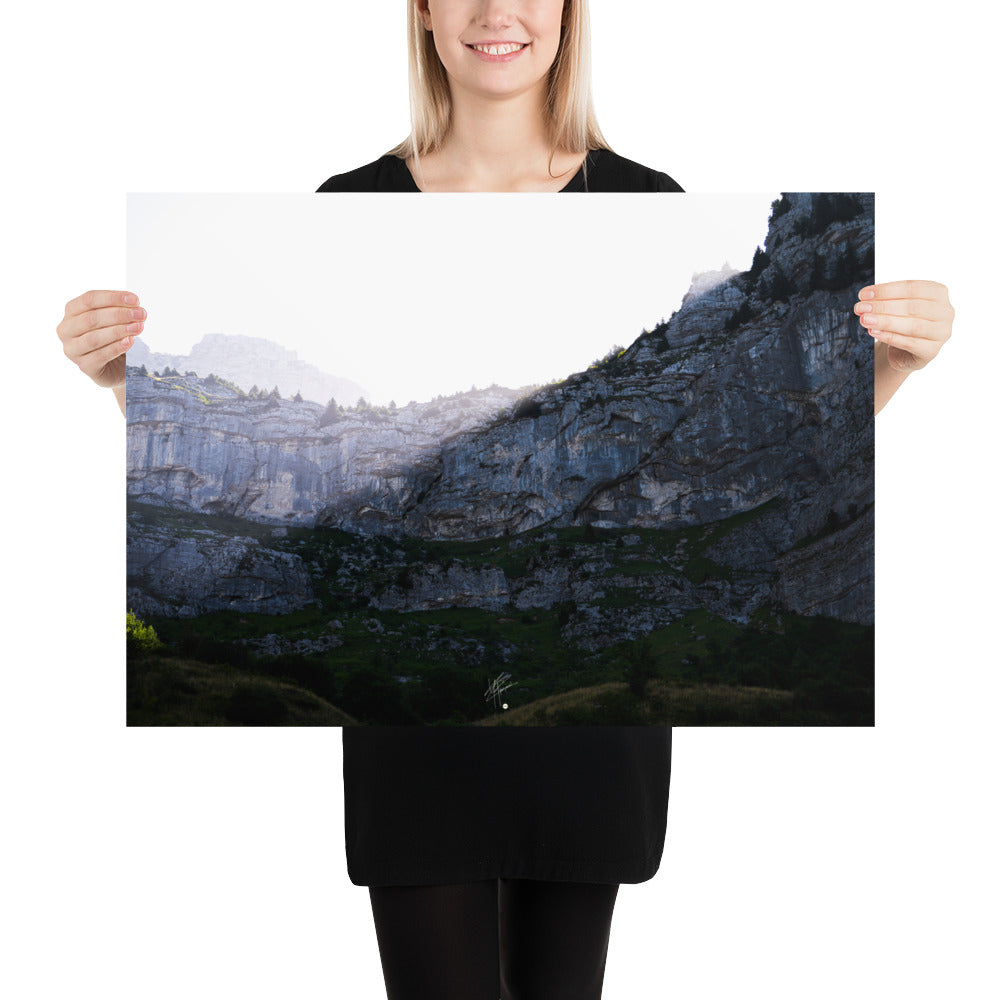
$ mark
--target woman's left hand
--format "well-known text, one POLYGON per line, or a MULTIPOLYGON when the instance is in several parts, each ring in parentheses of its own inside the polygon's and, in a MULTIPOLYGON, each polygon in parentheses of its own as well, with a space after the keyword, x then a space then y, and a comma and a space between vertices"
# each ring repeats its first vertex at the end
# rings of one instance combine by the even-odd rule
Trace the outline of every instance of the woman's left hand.
POLYGON ((859 301, 853 309, 874 339, 886 343, 888 363, 893 370, 906 373, 923 368, 935 357, 943 344, 950 338, 955 312, 949 300, 947 287, 934 281, 911 280, 866 286, 859 293, 859 301))

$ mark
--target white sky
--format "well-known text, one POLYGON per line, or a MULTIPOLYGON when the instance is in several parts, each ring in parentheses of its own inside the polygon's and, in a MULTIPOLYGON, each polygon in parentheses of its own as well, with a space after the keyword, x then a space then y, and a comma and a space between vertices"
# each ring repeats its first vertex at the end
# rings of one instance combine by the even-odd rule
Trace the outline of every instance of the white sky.
POLYGON ((353 195, 135 194, 128 197, 128 287, 140 289, 149 317, 142 338, 153 351, 184 354, 207 333, 241 334, 275 341, 326 372, 357 381, 376 403, 419 401, 495 382, 513 387, 560 378, 585 367, 616 343, 625 346, 678 307, 694 273, 721 267, 749 268, 756 246, 763 243, 770 206, 777 194, 687 195, 648 199, 624 194, 589 195, 457 194, 407 198, 391 193, 353 195))

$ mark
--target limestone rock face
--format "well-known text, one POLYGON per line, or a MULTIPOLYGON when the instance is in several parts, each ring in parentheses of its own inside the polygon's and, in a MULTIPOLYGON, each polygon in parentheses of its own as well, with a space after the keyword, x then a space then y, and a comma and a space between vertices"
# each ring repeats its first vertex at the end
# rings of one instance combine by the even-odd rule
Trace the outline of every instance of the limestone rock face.
POLYGON ((372 599, 371 606, 381 610, 433 610, 446 602, 452 606, 470 605, 494 611, 502 610, 510 599, 510 584, 501 569, 494 567, 467 567, 456 563, 446 568, 433 564, 413 580, 407 589, 395 586, 372 599))
POLYGON ((271 614, 283 614, 301 607, 314 598, 311 578, 299 558, 261 545, 253 537, 232 537, 206 531, 190 535, 179 535, 165 528, 150 528, 131 517, 127 540, 128 586, 127 593, 129 605, 141 613, 174 617, 190 617, 211 611, 233 609, 271 614))
MULTIPOLYGON (((131 498, 276 524, 337 527, 358 534, 460 540, 513 536, 532 528, 580 525, 672 529, 730 521, 732 526, 706 556, 743 574, 739 583, 698 586, 666 576, 662 618, 694 605, 721 609, 736 621, 770 598, 794 610, 872 622, 874 458, 871 340, 852 314, 858 288, 872 280, 873 196, 790 195, 776 203, 764 249, 750 272, 700 275, 672 319, 638 338, 618 357, 559 382, 528 391, 494 388, 392 410, 345 411, 325 423, 323 406, 280 399, 248 400, 237 392, 193 377, 157 379, 128 371, 128 491, 131 498)), ((499 570, 453 566, 447 572, 428 566, 406 589, 388 588, 377 596, 377 607, 415 609, 451 602, 488 608, 544 606, 570 598, 585 606, 598 588, 564 565, 512 582, 499 570)), ((267 600, 264 569, 258 568, 250 593, 238 600, 267 600)), ((192 548, 173 546, 168 560, 192 560, 192 548)), ((296 584, 294 600, 307 600, 306 589, 296 584)), ((139 546, 151 559, 154 542, 139 546)))
POLYGON ((231 388, 192 377, 152 378, 128 369, 128 493, 131 498, 211 513, 226 513, 253 520, 302 525, 341 524, 363 531, 385 530, 386 513, 403 511, 425 482, 438 474, 442 441, 481 425, 518 396, 516 389, 485 390, 439 402, 418 404, 393 411, 369 410, 342 412, 332 423, 322 424, 324 408, 314 403, 274 399, 248 399, 231 388))

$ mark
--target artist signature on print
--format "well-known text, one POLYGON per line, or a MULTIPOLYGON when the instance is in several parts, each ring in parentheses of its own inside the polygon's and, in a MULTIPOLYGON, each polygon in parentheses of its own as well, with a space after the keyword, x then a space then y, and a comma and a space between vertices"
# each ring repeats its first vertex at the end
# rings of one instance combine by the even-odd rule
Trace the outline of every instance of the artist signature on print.
POLYGON ((501 707, 506 710, 508 706, 507 702, 500 703, 499 700, 501 694, 514 685, 509 672, 503 672, 490 682, 484 694, 484 699, 492 701, 494 708, 501 707))

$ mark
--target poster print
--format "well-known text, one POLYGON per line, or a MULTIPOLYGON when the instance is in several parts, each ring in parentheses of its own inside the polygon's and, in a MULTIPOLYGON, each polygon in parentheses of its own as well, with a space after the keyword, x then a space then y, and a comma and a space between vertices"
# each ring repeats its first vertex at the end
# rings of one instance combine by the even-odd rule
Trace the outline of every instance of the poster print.
POLYGON ((874 441, 871 339, 852 315, 858 289, 874 280, 874 197, 868 193, 592 197, 581 199, 542 195, 132 196, 129 200, 129 279, 151 317, 129 355, 127 390, 128 599, 128 722, 132 725, 869 725, 874 723, 874 441))

